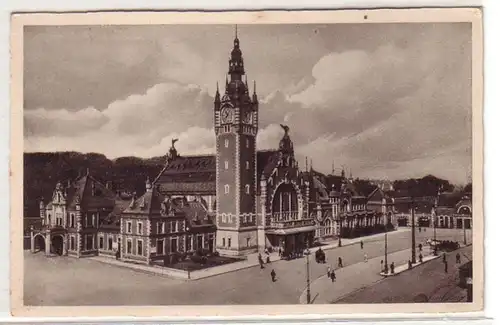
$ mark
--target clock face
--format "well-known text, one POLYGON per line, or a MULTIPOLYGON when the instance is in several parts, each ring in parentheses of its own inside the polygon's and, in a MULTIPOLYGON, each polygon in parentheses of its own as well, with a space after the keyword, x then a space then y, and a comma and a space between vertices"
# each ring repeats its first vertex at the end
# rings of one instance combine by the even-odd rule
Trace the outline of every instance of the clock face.
POLYGON ((243 122, 248 124, 251 123, 252 117, 252 116, 251 112, 248 111, 243 114, 243 122))
POLYGON ((232 121, 233 117, 233 112, 231 108, 226 106, 226 107, 223 108, 221 112, 221 118, 223 123, 229 123, 232 121))

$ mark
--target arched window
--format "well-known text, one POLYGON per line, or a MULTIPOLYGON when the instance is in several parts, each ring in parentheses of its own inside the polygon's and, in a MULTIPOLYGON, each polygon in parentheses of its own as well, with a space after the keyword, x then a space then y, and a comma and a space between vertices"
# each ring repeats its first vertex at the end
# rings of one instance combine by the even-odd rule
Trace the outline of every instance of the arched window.
POLYGON ((224 187, 225 194, 229 194, 229 190, 230 188, 228 184, 227 183, 224 187))
POLYGON ((249 170, 250 169, 250 165, 249 161, 246 161, 246 169, 249 170))
POLYGON ((332 224, 330 219, 326 219, 325 222, 325 235, 331 235, 332 231, 332 224))
POLYGON ((228 169, 229 167, 229 163, 226 159, 225 163, 224 161, 225 169, 228 169))
POLYGON ((246 194, 250 194, 250 185, 248 184, 245 185, 245 190, 246 194))

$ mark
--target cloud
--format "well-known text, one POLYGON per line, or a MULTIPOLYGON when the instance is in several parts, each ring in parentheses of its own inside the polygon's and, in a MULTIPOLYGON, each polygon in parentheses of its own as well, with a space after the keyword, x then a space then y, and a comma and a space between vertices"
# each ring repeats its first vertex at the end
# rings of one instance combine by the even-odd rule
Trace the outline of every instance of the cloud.
MULTIPOLYGON (((262 149, 276 148, 283 133, 278 123, 288 124, 298 160, 302 163, 307 155, 313 160, 315 169, 328 173, 334 160, 336 166, 346 165, 361 177, 417 177, 430 173, 457 181, 464 181, 471 164, 471 31, 462 25, 446 24, 421 27, 394 38, 402 27, 389 27, 387 38, 381 37, 381 30, 366 41, 371 45, 363 47, 362 42, 351 48, 345 44, 323 48, 317 38, 313 52, 307 51, 310 67, 298 50, 299 43, 282 44, 287 51, 271 49, 273 56, 259 67, 255 65, 257 43, 243 43, 247 71, 251 74, 258 70, 257 85, 264 84, 267 90, 274 87, 274 91, 260 93, 258 147, 262 149), (290 72, 296 70, 300 72, 300 77, 290 72), (268 78, 261 83, 258 77, 268 78)), ((160 52, 152 62, 161 81, 117 98, 102 108, 68 109, 42 108, 25 111, 26 151, 76 150, 101 152, 111 157, 136 155, 144 157, 162 155, 169 149, 171 138, 180 138, 177 146, 183 154, 214 152, 213 111, 212 88, 207 92, 209 79, 214 86, 218 75, 224 75, 226 63, 218 59, 221 49, 202 51, 202 39, 191 43, 182 41, 180 37, 171 36, 157 42, 154 48, 160 52)), ((120 66, 142 67, 144 57, 127 48, 130 53, 118 59, 120 66)))

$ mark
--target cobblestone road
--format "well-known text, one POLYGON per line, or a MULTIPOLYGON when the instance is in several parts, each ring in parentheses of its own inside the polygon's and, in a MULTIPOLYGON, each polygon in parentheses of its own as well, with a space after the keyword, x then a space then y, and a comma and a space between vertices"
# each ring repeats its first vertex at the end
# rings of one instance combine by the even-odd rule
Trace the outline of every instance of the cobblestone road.
MULTIPOLYGON (((59 305, 63 306, 86 305, 186 305, 249 304, 297 304, 305 287, 306 270, 304 258, 295 260, 274 262, 262 270, 258 266, 201 280, 187 282, 142 273, 135 271, 84 259, 77 259, 66 257, 47 258, 42 255, 25 252, 25 277, 24 296, 26 305, 59 305), (272 283, 270 279, 271 268, 276 270, 278 282, 272 283)), ((366 241, 363 251, 358 244, 337 248, 326 251, 327 261, 335 262, 340 255, 343 259, 346 266, 362 262, 365 252, 369 258, 381 257, 384 252, 384 241, 382 237, 372 241, 366 241)), ((411 245, 410 232, 398 232, 389 234, 388 249, 390 253, 406 249, 411 245)), ((314 280, 326 274, 326 265, 317 263, 311 257, 310 269, 311 279, 314 280)), ((439 229, 437 238, 462 240, 464 234, 460 231, 439 229)), ((417 243, 432 236, 432 229, 417 234, 417 243)), ((355 278, 361 276, 352 271, 348 276, 355 278)))

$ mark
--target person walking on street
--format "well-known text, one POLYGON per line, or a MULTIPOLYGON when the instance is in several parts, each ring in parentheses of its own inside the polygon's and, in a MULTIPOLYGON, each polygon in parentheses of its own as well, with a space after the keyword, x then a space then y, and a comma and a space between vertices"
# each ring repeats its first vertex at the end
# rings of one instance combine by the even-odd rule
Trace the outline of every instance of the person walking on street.
POLYGON ((443 262, 446 262, 446 254, 443 254, 443 262))
POLYGON ((275 282, 276 280, 276 273, 274 269, 272 269, 271 274, 272 282, 275 282))
POLYGON ((381 267, 381 272, 385 271, 384 270, 384 264, 383 266, 384 261, 382 260, 380 261, 381 267))
POLYGON ((444 272, 447 273, 448 273, 448 262, 446 261, 444 261, 444 272))
POLYGON ((338 267, 341 268, 343 267, 343 262, 341 257, 339 257, 338 260, 338 267))
POLYGON ((419 255, 419 262, 422 263, 423 263, 423 257, 421 253, 419 255))
POLYGON ((419 247, 419 251, 422 252, 422 247, 423 247, 421 243, 417 246, 419 247))
POLYGON ((364 244, 362 240, 361 239, 360 244, 361 249, 365 248, 364 247, 364 244))
POLYGON ((364 262, 367 263, 368 261, 368 257, 366 253, 364 255, 364 262))
POLYGON ((391 274, 394 274, 395 272, 395 266, 393 261, 390 266, 391 274))
POLYGON ((461 257, 460 253, 457 253, 456 256, 456 264, 461 264, 461 257))
POLYGON ((335 283, 336 277, 336 275, 334 270, 332 270, 330 277, 333 283, 334 281, 335 283))
POLYGON ((411 260, 408 260, 408 269, 412 269, 412 264, 411 260))
POLYGON ((329 265, 327 269, 327 274, 328 278, 330 278, 331 272, 331 268, 329 265))

